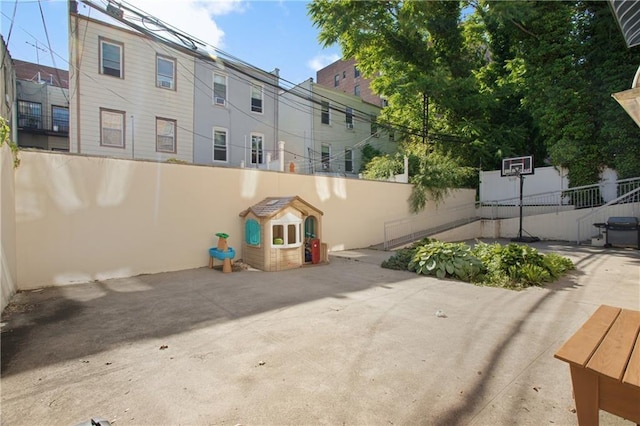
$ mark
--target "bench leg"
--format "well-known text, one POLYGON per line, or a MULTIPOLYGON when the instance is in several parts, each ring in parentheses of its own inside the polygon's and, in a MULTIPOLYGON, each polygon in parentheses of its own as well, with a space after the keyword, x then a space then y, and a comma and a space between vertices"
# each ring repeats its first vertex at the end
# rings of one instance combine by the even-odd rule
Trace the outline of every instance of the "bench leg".
POLYGON ((599 422, 599 399, 598 376, 594 373, 582 368, 571 365, 570 368, 573 389, 579 426, 598 426, 599 422))

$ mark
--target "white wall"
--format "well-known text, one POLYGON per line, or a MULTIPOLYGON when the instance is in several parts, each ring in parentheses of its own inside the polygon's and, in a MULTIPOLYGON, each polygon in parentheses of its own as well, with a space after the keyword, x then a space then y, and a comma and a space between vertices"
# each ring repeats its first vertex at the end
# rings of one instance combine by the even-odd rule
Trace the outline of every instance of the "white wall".
MULTIPOLYGON (((370 246, 383 241, 385 221, 411 216, 407 205, 412 185, 384 182, 240 169, 126 160, 37 151, 21 151, 22 163, 16 172, 16 193, 17 264, 18 288, 23 289, 199 267, 208 265, 208 248, 215 245, 217 231, 230 234, 229 242, 241 259, 242 223, 239 212, 267 197, 297 195, 323 212, 323 241, 330 251, 370 246)), ((447 219, 443 209, 446 201, 437 209, 431 202, 421 216, 426 221, 447 219)), ((454 205, 468 205, 475 191, 455 192, 448 200, 454 205)))
MULTIPOLYGON (((519 197, 519 179, 515 178, 501 177, 499 169, 495 171, 480 171, 480 177, 479 196, 481 202, 487 202, 519 197)), ((568 180, 566 176, 566 170, 558 170, 553 167, 540 167, 535 169, 535 174, 525 176, 523 191, 524 196, 560 190, 564 190, 568 188, 568 180)))
POLYGON ((14 173, 13 156, 10 149, 6 143, 0 149, 0 312, 5 308, 8 303, 11 296, 16 292, 17 282, 16 236, 15 200, 14 185, 14 173))

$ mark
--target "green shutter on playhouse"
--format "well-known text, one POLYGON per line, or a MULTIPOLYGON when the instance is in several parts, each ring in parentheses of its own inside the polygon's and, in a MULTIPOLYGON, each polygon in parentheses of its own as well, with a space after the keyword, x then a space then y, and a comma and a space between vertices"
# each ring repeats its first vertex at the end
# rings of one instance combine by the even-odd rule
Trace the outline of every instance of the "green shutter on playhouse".
POLYGON ((245 222, 245 233, 246 243, 250 245, 260 245, 260 226, 258 222, 254 219, 250 219, 245 222))

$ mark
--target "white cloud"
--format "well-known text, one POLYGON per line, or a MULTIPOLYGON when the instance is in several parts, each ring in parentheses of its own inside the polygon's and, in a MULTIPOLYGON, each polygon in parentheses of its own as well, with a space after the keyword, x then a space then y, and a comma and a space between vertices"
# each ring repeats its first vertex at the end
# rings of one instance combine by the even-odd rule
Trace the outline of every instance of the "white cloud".
POLYGON ((128 3, 150 15, 155 17, 181 31, 218 48, 223 48, 224 31, 218 27, 214 19, 215 16, 244 11, 246 3, 242 0, 156 0, 128 0, 128 3))
POLYGON ((340 59, 340 56, 337 54, 318 54, 307 62, 307 66, 312 70, 317 71, 334 62, 340 59))

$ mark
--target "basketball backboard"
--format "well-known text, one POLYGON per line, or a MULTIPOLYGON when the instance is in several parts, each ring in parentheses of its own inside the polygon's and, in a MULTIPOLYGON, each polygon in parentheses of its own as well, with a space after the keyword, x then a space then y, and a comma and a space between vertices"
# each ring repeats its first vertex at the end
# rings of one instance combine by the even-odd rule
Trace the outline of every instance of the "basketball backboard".
POLYGON ((509 158, 507 158, 502 160, 501 176, 515 176, 530 175, 534 174, 534 166, 533 155, 526 156, 509 158))

